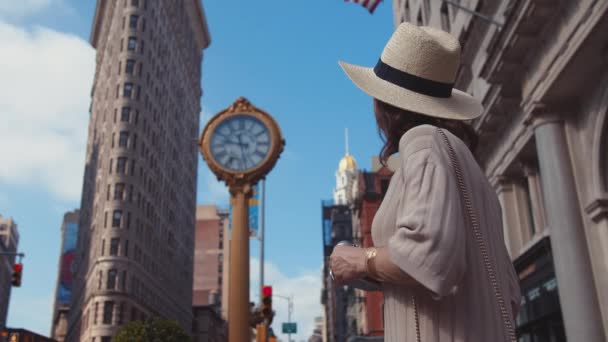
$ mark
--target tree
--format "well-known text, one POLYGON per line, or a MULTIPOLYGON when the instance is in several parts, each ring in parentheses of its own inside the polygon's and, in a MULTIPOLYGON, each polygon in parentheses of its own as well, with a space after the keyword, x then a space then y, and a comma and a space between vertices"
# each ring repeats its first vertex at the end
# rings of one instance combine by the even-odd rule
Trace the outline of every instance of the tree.
POLYGON ((113 342, 188 342, 192 341, 190 336, 176 321, 159 318, 152 318, 146 321, 133 321, 120 328, 114 337, 113 342))

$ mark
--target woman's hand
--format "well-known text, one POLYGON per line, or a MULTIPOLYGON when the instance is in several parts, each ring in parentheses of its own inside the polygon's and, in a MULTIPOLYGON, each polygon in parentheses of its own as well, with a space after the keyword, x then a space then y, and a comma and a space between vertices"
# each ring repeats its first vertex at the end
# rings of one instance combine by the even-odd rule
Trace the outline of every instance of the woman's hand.
POLYGON ((367 272, 366 257, 365 250, 361 248, 349 246, 336 246, 333 251, 332 255, 330 257, 330 268, 334 275, 335 280, 339 285, 353 280, 363 278, 367 272))

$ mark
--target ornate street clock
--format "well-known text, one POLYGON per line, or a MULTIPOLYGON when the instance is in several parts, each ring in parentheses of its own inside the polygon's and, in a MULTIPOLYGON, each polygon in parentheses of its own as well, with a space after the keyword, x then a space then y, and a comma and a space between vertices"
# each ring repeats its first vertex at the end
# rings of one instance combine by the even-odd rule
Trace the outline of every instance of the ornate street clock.
POLYGON ((269 114, 255 107, 245 98, 241 97, 228 108, 218 114, 209 121, 202 134, 200 146, 203 157, 218 178, 225 181, 232 191, 234 186, 254 185, 272 169, 284 147, 285 142, 281 134, 279 126, 269 114))
POLYGON ((228 320, 229 326, 228 336, 230 342, 250 342, 249 271, 249 228, 248 201, 252 194, 252 186, 269 173, 276 163, 285 144, 278 125, 269 114, 255 107, 242 96, 229 107, 213 117, 203 131, 199 145, 204 159, 218 178, 226 182, 230 190, 232 207, 232 229, 229 261, 230 269, 228 320))

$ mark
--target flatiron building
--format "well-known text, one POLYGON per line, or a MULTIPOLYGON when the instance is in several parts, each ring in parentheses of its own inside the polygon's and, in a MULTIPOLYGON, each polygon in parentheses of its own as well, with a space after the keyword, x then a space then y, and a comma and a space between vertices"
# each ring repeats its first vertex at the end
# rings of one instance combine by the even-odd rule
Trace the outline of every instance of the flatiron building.
POLYGON ((157 316, 176 320, 189 333, 192 323, 192 291, 197 159, 196 139, 199 129, 201 86, 201 63, 204 49, 211 43, 201 0, 166 1, 142 0, 99 0, 96 6, 90 42, 97 52, 95 75, 91 93, 90 117, 73 286, 66 341, 109 342, 122 324, 157 316))

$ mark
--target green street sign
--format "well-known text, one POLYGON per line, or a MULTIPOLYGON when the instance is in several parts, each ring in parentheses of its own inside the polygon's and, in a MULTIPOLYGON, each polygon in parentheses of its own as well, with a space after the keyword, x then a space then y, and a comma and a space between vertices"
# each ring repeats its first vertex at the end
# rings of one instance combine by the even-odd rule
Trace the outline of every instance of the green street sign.
POLYGON ((282 326, 282 333, 285 334, 293 334, 297 333, 297 323, 293 322, 295 323, 283 323, 282 326))

